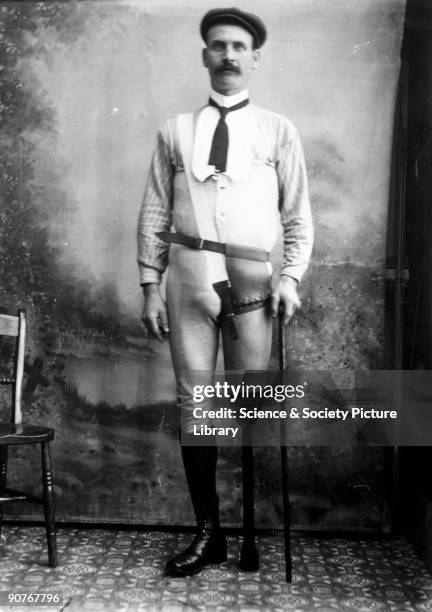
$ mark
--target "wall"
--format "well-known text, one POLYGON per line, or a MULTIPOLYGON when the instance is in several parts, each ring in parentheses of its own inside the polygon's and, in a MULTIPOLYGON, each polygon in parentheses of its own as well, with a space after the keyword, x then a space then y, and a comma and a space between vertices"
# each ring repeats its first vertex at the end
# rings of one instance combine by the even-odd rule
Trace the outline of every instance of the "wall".
MULTIPOLYGON (((208 78, 200 60, 199 19, 212 2, 195 0, 187 2, 124 1, 44 3, 35 6, 2 3, 12 52, 2 45, 11 94, 3 144, 10 167, 3 178, 4 218, 10 239, 3 248, 11 265, 2 264, 0 302, 11 311, 23 303, 29 312, 31 336, 27 362, 34 367, 27 382, 27 419, 55 425, 56 485, 60 518, 168 524, 191 520, 177 445, 174 384, 168 348, 144 336, 139 324, 141 298, 136 269, 135 226, 156 130, 167 117, 202 106, 208 95, 208 78)), ((313 263, 302 286, 302 306, 288 331, 290 366, 329 371, 340 384, 351 385, 354 370, 382 367, 383 321, 383 267, 393 113, 404 12, 404 0, 297 0, 290 2, 252 0, 235 4, 260 14, 268 26, 269 38, 249 92, 254 102, 289 116, 300 130, 306 154, 316 229, 313 263)), ((295 523, 306 526, 387 529, 385 455, 353 448, 327 449, 310 448, 292 449, 295 523)), ((277 460, 271 450, 258 450, 258 496, 261 524, 276 525, 280 519, 277 460)), ((220 463, 220 487, 224 495, 224 521, 238 525, 241 500, 239 458, 233 451, 223 451, 220 463)))

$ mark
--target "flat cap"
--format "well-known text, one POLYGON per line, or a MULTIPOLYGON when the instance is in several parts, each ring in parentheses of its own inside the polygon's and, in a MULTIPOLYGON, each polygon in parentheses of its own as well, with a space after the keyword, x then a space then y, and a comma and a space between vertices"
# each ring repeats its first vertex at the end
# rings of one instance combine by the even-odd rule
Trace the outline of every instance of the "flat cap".
POLYGON ((212 9, 205 14, 201 22, 200 31, 202 38, 206 43, 207 34, 208 30, 213 26, 219 23, 235 25, 242 27, 252 35, 256 47, 258 48, 263 45, 267 37, 267 31, 265 26, 261 19, 256 15, 251 13, 245 12, 236 7, 221 9, 212 9))

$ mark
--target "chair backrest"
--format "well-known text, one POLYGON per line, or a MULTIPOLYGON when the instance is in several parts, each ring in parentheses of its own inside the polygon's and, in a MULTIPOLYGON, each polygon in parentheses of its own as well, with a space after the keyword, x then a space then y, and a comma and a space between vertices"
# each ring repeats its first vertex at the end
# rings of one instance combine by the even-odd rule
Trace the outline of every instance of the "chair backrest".
POLYGON ((0 336, 8 336, 16 338, 13 365, 13 375, 10 377, 0 378, 0 384, 12 385, 13 393, 13 399, 11 419, 13 423, 20 424, 22 421, 22 406, 21 402, 22 396, 22 387, 24 371, 24 363, 26 332, 26 316, 24 310, 18 310, 18 316, 0 314, 0 336))

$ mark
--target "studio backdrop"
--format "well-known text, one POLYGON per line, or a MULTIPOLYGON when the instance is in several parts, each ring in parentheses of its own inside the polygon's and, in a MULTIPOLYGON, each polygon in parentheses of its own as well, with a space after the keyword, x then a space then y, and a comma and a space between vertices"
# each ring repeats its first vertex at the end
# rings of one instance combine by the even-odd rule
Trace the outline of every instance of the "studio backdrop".
MULTIPOLYGON (((166 525, 193 522, 178 445, 175 386, 168 346, 146 338, 140 322, 142 299, 136 264, 136 223, 157 129, 168 117, 198 108, 207 101, 209 82, 201 60, 200 19, 205 11, 216 6, 208 0, 87 0, 66 2, 0 2, 1 142, 0 307, 11 313, 24 306, 29 315, 29 344, 26 358, 25 419, 55 427, 54 450, 58 519, 166 525)), ((403 0, 248 0, 235 5, 260 14, 270 34, 250 86, 252 102, 288 116, 299 129, 305 151, 316 232, 313 262, 301 287, 302 304, 287 332, 289 366, 328 372, 341 386, 349 385, 355 370, 383 368, 384 286, 383 282, 393 120, 405 8, 403 0)), ((368 450, 346 445, 326 449, 307 444, 290 449, 294 525, 303 527, 387 530, 389 525, 387 455, 383 449, 368 450)), ((278 527, 281 519, 278 449, 257 449, 257 516, 260 527, 278 527)), ((241 515, 240 454, 232 449, 221 451, 219 474, 224 524, 239 525, 241 515)), ((18 453, 17 464, 26 466, 26 486, 34 486, 37 462, 18 453)), ((35 510, 14 509, 8 515, 36 517, 35 510)))

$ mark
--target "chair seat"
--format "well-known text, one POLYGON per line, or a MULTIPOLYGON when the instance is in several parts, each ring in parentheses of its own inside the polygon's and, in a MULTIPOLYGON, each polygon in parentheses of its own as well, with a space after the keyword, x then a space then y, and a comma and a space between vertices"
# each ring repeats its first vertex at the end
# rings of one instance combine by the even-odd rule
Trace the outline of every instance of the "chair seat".
POLYGON ((13 445, 48 442, 54 439, 54 430, 49 428, 29 425, 2 423, 0 421, 0 446, 5 445, 13 445))

